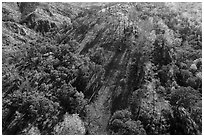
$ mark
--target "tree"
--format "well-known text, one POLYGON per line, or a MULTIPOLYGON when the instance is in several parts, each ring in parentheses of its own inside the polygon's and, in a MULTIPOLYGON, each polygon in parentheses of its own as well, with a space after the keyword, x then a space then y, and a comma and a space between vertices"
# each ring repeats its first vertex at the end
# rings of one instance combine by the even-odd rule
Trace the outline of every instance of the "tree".
POLYGON ((54 134, 57 135, 84 135, 85 133, 85 128, 83 122, 77 114, 73 114, 71 115, 67 113, 64 116, 64 117, 63 121, 57 124, 54 128, 54 134))
POLYGON ((109 127, 112 133, 112 134, 125 135, 142 135, 146 134, 146 133, 140 121, 135 121, 131 119, 132 115, 128 110, 118 110, 120 111, 116 111, 112 116, 110 120, 109 127))
POLYGON ((201 132, 201 125, 202 127, 201 121, 197 120, 195 116, 195 112, 200 119, 202 114, 201 111, 197 111, 197 112, 194 110, 201 110, 202 108, 200 104, 201 96, 201 94, 196 90, 190 87, 181 87, 177 89, 173 90, 170 96, 170 103, 172 106, 173 111, 173 115, 171 118, 171 125, 170 130, 171 134, 200 134, 201 132))

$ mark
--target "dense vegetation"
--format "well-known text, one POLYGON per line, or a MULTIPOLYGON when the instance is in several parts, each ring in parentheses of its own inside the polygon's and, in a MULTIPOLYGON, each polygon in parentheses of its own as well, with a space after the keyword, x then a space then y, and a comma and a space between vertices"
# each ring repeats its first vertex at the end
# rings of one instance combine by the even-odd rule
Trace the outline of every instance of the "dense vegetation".
POLYGON ((2 48, 2 134, 39 134, 43 135, 50 134, 62 135, 71 134, 101 134, 124 135, 168 135, 172 134, 193 135, 202 134, 202 34, 201 3, 77 3, 2 3, 2 27, 2 48))

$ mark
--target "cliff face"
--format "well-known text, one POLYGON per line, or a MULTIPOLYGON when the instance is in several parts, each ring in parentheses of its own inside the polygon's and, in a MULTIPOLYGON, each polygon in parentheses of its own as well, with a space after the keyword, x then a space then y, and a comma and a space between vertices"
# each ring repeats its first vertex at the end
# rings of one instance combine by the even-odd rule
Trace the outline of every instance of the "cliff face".
MULTIPOLYGON (((191 18, 195 14, 199 16, 200 10, 198 2, 196 11, 188 11, 184 16, 181 6, 170 3, 36 3, 27 3, 21 2, 17 3, 2 3, 2 41, 4 76, 4 120, 3 129, 4 134, 18 134, 30 132, 31 129, 40 129, 35 133, 46 134, 82 134, 72 124, 70 127, 69 119, 74 121, 75 115, 82 128, 84 133, 86 127, 86 134, 178 134, 179 125, 173 125, 180 120, 190 118, 191 122, 182 123, 187 126, 182 128, 181 134, 200 134, 201 122, 193 116, 196 112, 200 117, 200 103, 195 103, 196 107, 190 112, 188 107, 184 105, 187 97, 190 96, 188 99, 201 101, 201 72, 202 68, 201 57, 202 42, 200 38, 202 34, 200 27, 200 20, 191 18), (25 102, 25 106, 31 106, 25 114, 21 111, 22 107, 15 106, 8 103, 10 93, 21 92, 24 94, 24 88, 30 93, 24 97, 35 98, 32 91, 33 90, 49 103, 47 107, 51 109, 44 118, 35 113, 35 109, 41 114, 43 111, 32 102, 25 102), (191 90, 197 94, 192 98, 191 92, 187 93, 185 97, 181 102, 174 96, 180 91, 184 92, 191 90), (16 118, 18 113, 25 123, 16 124, 20 119, 16 118), (18 77, 18 80, 12 80, 12 73, 18 77), (28 126, 26 123, 26 118, 32 118, 28 126), (23 57, 16 57, 17 53, 22 53, 23 57), (184 116, 176 116, 177 113, 185 113, 184 116), (15 84, 9 85, 8 80, 15 84), (181 105, 174 104, 177 100, 181 105), (11 73, 6 71, 7 67, 11 73), (192 63, 195 67, 192 70, 192 63), (49 116, 54 114, 54 118, 49 116), (69 131, 72 127, 73 132, 69 131), (79 114, 79 118, 75 113, 79 114), (36 84, 31 84, 35 81, 36 84), (16 109, 11 110, 12 107, 16 109)), ((38 103, 39 105, 42 99, 37 98, 38 103)), ((186 3, 186 7, 190 6, 186 3)))
MULTIPOLYGON (((3 38, 3 48, 5 48, 10 44, 12 45, 25 43, 36 38, 39 33, 44 35, 45 33, 52 32, 55 30, 58 30, 64 26, 70 26, 72 25, 70 17, 71 18, 75 18, 73 17, 77 15, 77 8, 71 8, 71 5, 67 4, 53 3, 39 3, 35 2, 31 3, 24 3, 18 2, 20 3, 2 3, 2 10, 3 38)), ((12 49, 12 46, 7 47, 12 49)))

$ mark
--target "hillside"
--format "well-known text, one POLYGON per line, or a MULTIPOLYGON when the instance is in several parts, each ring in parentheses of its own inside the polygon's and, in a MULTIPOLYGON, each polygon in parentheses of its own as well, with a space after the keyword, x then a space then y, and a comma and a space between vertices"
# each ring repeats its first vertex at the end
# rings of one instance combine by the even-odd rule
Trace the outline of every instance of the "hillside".
POLYGON ((137 2, 105 3, 90 2, 84 3, 59 3, 19 2, 17 3, 2 3, 2 134, 14 135, 18 134, 31 135, 64 135, 83 134, 100 135, 179 135, 195 135, 202 134, 202 15, 202 3, 151 3, 147 2, 141 3, 137 2))

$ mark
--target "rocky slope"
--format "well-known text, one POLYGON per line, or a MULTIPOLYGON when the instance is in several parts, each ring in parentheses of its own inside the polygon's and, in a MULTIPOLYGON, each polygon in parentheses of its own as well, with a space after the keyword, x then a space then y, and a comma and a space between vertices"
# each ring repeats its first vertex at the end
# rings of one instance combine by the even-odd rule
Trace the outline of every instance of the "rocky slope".
POLYGON ((85 129, 87 134, 201 134, 202 122, 194 115, 202 116, 200 112, 202 107, 200 108, 202 91, 202 51, 201 8, 200 3, 195 3, 193 7, 197 9, 189 8, 189 3, 77 3, 25 3, 2 3, 2 29, 3 71, 3 121, 3 134, 30 134, 30 132, 35 134, 85 134, 85 129), (19 100, 30 98, 36 98, 35 94, 39 94, 41 98, 37 98, 38 104, 43 100, 49 105, 42 110, 33 102, 20 103, 16 106, 9 102, 16 102, 9 97, 15 96, 16 92, 22 93, 19 100), (42 117, 38 115, 44 112, 48 108, 50 108, 46 116, 42 117), (76 127, 69 121, 75 121, 81 128, 76 127), (185 94, 184 98, 176 98, 178 94, 185 94), (24 112, 21 111, 22 106, 30 108, 24 112), (192 104, 188 106, 186 100, 192 100, 192 104), (24 87, 29 94, 24 95, 24 87), (25 116, 33 120, 27 122, 25 116), (22 119, 26 122, 17 124, 22 119), (30 88, 37 93, 30 92, 30 88), (54 114, 54 118, 49 116, 54 114))

